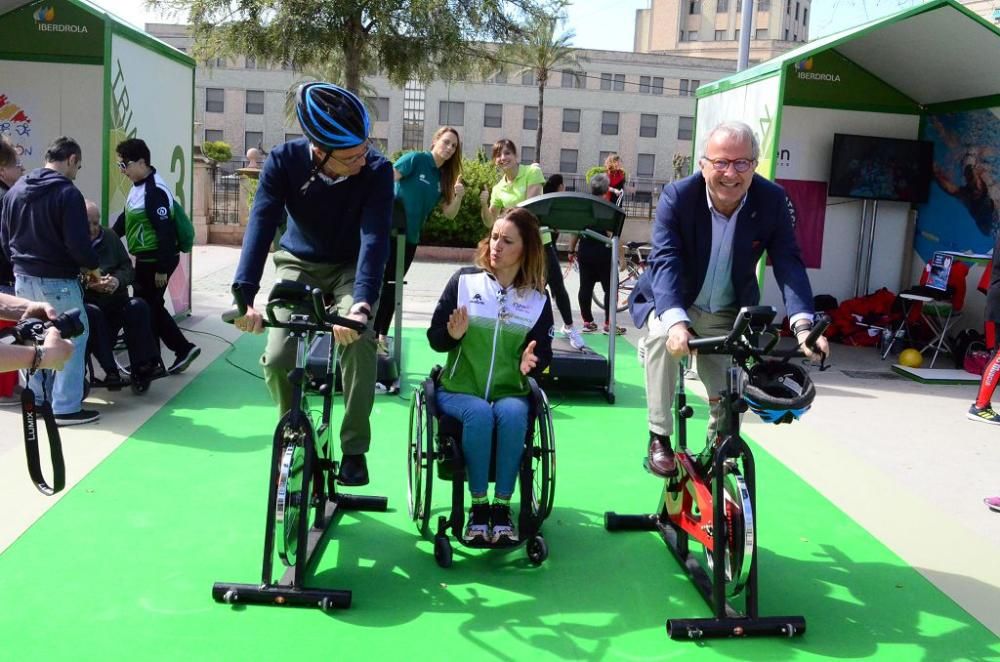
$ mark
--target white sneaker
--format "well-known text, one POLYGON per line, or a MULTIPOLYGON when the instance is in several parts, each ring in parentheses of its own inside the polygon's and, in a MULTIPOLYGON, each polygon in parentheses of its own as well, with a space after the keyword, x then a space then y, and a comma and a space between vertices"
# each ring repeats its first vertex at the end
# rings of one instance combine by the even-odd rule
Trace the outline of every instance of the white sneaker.
POLYGON ((564 325, 562 328, 561 333, 567 337, 571 345, 574 349, 581 350, 586 348, 586 344, 579 329, 574 326, 568 326, 564 325))

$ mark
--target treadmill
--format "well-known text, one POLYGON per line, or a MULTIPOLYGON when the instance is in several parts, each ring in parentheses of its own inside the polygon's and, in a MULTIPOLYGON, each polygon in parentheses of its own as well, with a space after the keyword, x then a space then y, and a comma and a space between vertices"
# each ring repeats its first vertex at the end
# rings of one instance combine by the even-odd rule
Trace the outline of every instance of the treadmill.
MULTIPOLYGON (((610 300, 610 329, 616 329, 617 325, 618 257, 620 239, 626 215, 623 209, 589 193, 559 192, 536 196, 517 205, 532 212, 543 226, 564 233, 574 233, 603 243, 611 247, 610 300), (612 237, 605 236, 602 232, 612 232, 612 237)), ((539 381, 547 388, 553 390, 584 389, 600 389, 610 404, 615 403, 615 382, 614 373, 616 333, 608 333, 608 358, 588 348, 577 350, 564 338, 552 338, 553 359, 539 381)))

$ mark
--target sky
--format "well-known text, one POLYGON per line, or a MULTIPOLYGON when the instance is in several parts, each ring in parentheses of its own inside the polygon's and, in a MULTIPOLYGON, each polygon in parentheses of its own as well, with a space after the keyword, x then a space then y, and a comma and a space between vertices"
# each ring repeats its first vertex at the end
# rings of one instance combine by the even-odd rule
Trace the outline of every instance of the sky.
MULTIPOLYGON (((650 0, 575 0, 569 8, 566 28, 574 30, 576 35, 572 42, 574 46, 583 48, 628 51, 632 51, 635 14, 636 10, 648 6, 650 0)), ((816 38, 854 26, 901 10, 919 3, 919 0, 813 0, 810 15, 810 38, 816 38)), ((178 22, 177 19, 162 16, 145 9, 142 0, 89 0, 140 28, 147 22, 178 22)))

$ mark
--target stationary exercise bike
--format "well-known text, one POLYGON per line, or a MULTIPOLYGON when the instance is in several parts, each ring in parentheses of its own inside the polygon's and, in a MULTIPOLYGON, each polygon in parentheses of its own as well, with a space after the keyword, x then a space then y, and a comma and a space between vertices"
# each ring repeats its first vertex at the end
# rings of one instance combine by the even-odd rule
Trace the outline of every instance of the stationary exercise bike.
MULTIPOLYGON (((629 530, 657 530, 713 611, 712 618, 668 619, 665 626, 672 639, 693 639, 754 636, 796 636, 804 633, 807 625, 803 616, 760 616, 758 610, 757 545, 755 508, 755 467, 752 452, 740 434, 740 415, 747 410, 747 375, 761 369, 768 369, 778 382, 788 376, 791 395, 811 402, 814 391, 811 382, 799 366, 787 363, 790 358, 803 355, 800 349, 775 351, 778 335, 770 326, 776 311, 767 305, 742 308, 729 335, 691 340, 688 346, 702 354, 726 354, 732 358, 725 390, 720 393, 718 431, 714 444, 698 457, 687 448, 686 422, 694 413, 686 401, 683 365, 679 371, 675 403, 678 475, 665 480, 658 513, 632 516, 606 512, 604 525, 608 531, 629 530), (704 563, 689 546, 691 538, 701 545, 704 563), (744 596, 742 609, 729 599, 744 596), (784 363, 765 360, 784 356, 784 363)), ((804 343, 812 349, 830 320, 819 320, 804 343)), ((775 422, 788 422, 802 412, 788 412, 775 422)))
MULTIPOLYGON (((269 488, 261 583, 257 584, 214 583, 211 595, 218 602, 317 607, 323 610, 351 607, 352 591, 308 586, 305 580, 314 560, 314 554, 339 510, 360 510, 384 512, 387 508, 387 498, 344 494, 337 491, 338 463, 333 459, 334 443, 330 422, 334 389, 334 372, 337 361, 337 343, 330 343, 328 358, 319 391, 324 403, 318 426, 314 424, 306 398, 307 368, 306 353, 312 339, 318 334, 330 333, 331 325, 339 325, 365 334, 365 324, 326 311, 321 290, 293 281, 280 281, 273 285, 266 308, 265 327, 286 328, 296 343, 296 366, 289 374, 295 406, 280 417, 274 433, 271 466, 268 480, 269 488), (276 583, 272 575, 275 549, 288 569, 276 583), (287 322, 279 321, 273 312, 280 307, 293 311, 287 322)), ((238 309, 224 313, 223 320, 231 323, 246 313, 246 304, 239 289, 233 289, 238 309)))

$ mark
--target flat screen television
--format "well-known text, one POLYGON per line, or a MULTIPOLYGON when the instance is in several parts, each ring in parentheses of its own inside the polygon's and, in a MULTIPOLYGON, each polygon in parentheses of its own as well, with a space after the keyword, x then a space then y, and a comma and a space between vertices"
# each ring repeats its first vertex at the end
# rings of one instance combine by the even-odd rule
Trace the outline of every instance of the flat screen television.
POLYGON ((832 153, 832 160, 828 196, 833 197, 842 197, 920 203, 927 201, 932 174, 933 146, 932 142, 845 134, 835 134, 832 153))

